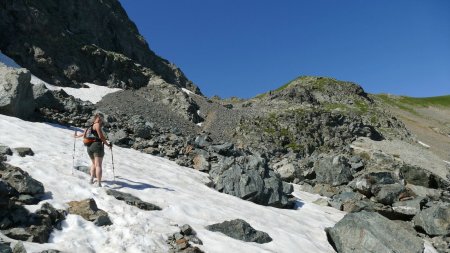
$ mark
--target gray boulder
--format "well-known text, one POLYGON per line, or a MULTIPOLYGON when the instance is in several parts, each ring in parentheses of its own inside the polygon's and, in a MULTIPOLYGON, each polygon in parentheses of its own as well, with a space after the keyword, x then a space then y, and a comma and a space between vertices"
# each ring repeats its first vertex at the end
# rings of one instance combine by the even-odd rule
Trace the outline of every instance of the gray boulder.
POLYGON ((370 198, 372 196, 376 193, 382 185, 395 184, 395 183, 399 184, 403 184, 403 181, 401 177, 398 173, 390 171, 380 171, 378 172, 371 172, 365 173, 359 176, 350 182, 349 186, 354 189, 370 198))
POLYGON ((255 230, 250 224, 245 221, 241 219, 237 219, 229 221, 225 221, 221 223, 213 224, 206 227, 209 231, 220 232, 226 235, 235 239, 247 242, 255 242, 261 244, 271 242, 272 238, 266 233, 261 231, 255 230))
POLYGON ((427 198, 420 197, 416 197, 416 198, 409 200, 401 201, 393 203, 392 208, 394 212, 408 216, 412 217, 419 213, 427 202, 427 198))
POLYGON ((316 164, 314 169, 316 173, 316 181, 320 183, 325 183, 330 184, 334 186, 345 184, 349 182, 353 179, 353 175, 354 171, 349 163, 347 158, 343 155, 339 155, 333 157, 331 156, 320 159, 316 164))
POLYGON ((3 145, 0 144, 0 155, 6 155, 4 156, 9 155, 9 156, 13 155, 13 153, 11 149, 7 146, 3 145))
POLYGON ((13 253, 9 242, 5 242, 1 240, 0 241, 0 253, 13 253))
POLYGON ((268 168, 266 159, 258 155, 248 155, 239 157, 222 157, 218 163, 213 165, 209 173, 213 180, 215 189, 221 192, 235 196, 258 204, 284 208, 290 208, 293 204, 289 199, 293 189, 292 185, 282 181, 276 173, 268 168))
POLYGON ((59 111, 64 110, 64 106, 54 95, 43 83, 39 83, 32 86, 33 94, 33 96, 35 100, 36 106, 36 108, 50 108, 55 109, 59 111))
POLYGON ((344 206, 353 202, 357 202, 361 200, 366 198, 365 196, 357 192, 344 192, 333 196, 330 201, 329 199, 329 204, 333 207, 339 210, 347 211, 348 212, 350 210, 343 210, 344 206))
POLYGON ((423 210, 418 214, 414 217, 414 222, 416 229, 422 230, 427 234, 431 236, 437 236, 441 235, 446 236, 450 234, 450 203, 438 203, 428 208, 423 210))
POLYGON ((14 247, 13 249, 13 253, 27 253, 27 252, 22 242, 18 242, 14 247))
POLYGON ((104 211, 98 208, 96 204, 94 199, 85 199, 87 200, 77 201, 72 201, 68 203, 69 207, 68 212, 72 214, 80 215, 81 216, 85 219, 89 221, 94 222, 95 225, 100 226, 104 226, 111 225, 112 223, 107 213, 104 211))
POLYGON ((395 202, 399 200, 399 196, 407 189, 401 184, 397 183, 393 184, 390 184, 377 186, 373 191, 375 195, 375 199, 376 201, 385 205, 391 205, 395 202))
POLYGON ((290 162, 289 159, 283 159, 283 160, 273 165, 274 170, 279 174, 281 179, 284 181, 293 181, 293 180, 296 176, 296 171, 297 169, 293 162, 290 162))
POLYGON ((139 209, 153 211, 158 210, 162 210, 161 208, 153 204, 143 201, 140 199, 130 194, 110 189, 109 188, 106 192, 107 194, 112 196, 117 199, 125 202, 130 205, 138 207, 139 209))
POLYGON ((388 219, 377 213, 363 211, 358 213, 349 213, 332 228, 325 229, 330 242, 337 252, 342 253, 390 252, 403 253, 423 253, 424 249, 424 244, 421 239, 400 226, 396 223, 388 219))
POLYGON ((42 183, 32 178, 28 173, 17 167, 12 166, 8 164, 5 164, 4 167, 0 167, 0 175, 2 179, 15 189, 21 194, 40 195, 44 193, 44 187, 42 183))
POLYGON ((204 172, 208 172, 210 170, 211 166, 209 162, 209 154, 205 151, 200 149, 195 151, 196 154, 193 159, 193 168, 200 171, 204 172))
POLYGON ((35 104, 33 96, 31 81, 31 73, 25 69, 16 69, 7 67, 2 63, 0 63, 0 114, 3 114, 24 119, 29 119, 34 114, 35 104))

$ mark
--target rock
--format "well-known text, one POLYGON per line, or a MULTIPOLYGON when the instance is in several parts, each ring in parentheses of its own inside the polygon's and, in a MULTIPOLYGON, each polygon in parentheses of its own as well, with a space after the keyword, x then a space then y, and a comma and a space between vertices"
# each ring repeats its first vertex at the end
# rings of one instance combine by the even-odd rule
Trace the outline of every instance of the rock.
POLYGON ((330 184, 334 186, 345 184, 349 182, 353 179, 353 174, 354 172, 349 163, 346 157, 342 155, 340 155, 333 157, 327 157, 318 161, 314 169, 316 173, 316 181, 320 183, 325 183, 330 184))
POLYGON ((208 160, 209 160, 209 156, 207 152, 203 150, 196 150, 196 154, 193 159, 193 168, 200 171, 204 172, 208 172, 210 170, 211 166, 208 160))
POLYGON ((448 236, 436 236, 432 238, 431 239, 432 244, 436 250, 440 253, 446 253, 450 252, 450 237, 448 236))
POLYGON ((116 132, 111 132, 108 134, 108 138, 112 144, 122 147, 128 147, 129 145, 130 139, 125 131, 126 130, 121 129, 116 132))
POLYGON ((38 196, 44 194, 44 188, 42 183, 32 178, 28 173, 17 167, 9 165, 5 165, 5 169, 3 170, 0 169, 0 174, 2 179, 14 188, 21 194, 28 194, 34 196, 38 196))
POLYGON ((220 145, 213 145, 209 147, 211 151, 219 154, 225 156, 231 156, 235 153, 233 152, 234 146, 234 144, 227 142, 220 145))
POLYGON ((405 192, 405 187, 402 185, 398 183, 394 184, 390 184, 377 186, 374 190, 373 188, 373 192, 375 195, 375 199, 376 201, 385 205, 391 205, 395 202, 399 200, 399 197, 401 193, 405 192))
POLYGON ((104 211, 98 208, 93 198, 89 199, 88 199, 80 201, 72 201, 68 203, 69 207, 69 210, 68 210, 70 214, 74 214, 82 216, 85 220, 91 221, 98 226, 102 226, 111 225, 112 223, 107 213, 104 211))
POLYGON ((42 253, 61 253, 61 251, 53 249, 48 249, 50 250, 46 250, 39 252, 42 253))
POLYGON ((13 252, 10 246, 10 243, 4 242, 0 240, 0 253, 13 253, 13 252))
POLYGON ((269 169, 265 157, 258 155, 248 155, 235 158, 231 157, 222 157, 217 164, 213 164, 209 173, 215 185, 214 186, 216 190, 228 194, 259 204, 283 208, 292 208, 293 202, 289 199, 293 189, 292 185, 283 182, 274 171, 269 169))
POLYGON ((421 253, 424 251, 423 241, 418 237, 406 230, 400 227, 394 222, 384 217, 377 213, 363 211, 361 212, 348 214, 332 228, 325 228, 330 244, 334 247, 336 251, 344 253, 349 252, 357 253, 374 252, 421 253))
POLYGON ((186 224, 180 227, 180 229, 182 234, 186 236, 193 235, 197 234, 195 232, 190 225, 186 224))
POLYGON ((41 108, 49 108, 54 109, 58 111, 60 111, 64 110, 64 105, 57 99, 53 93, 53 92, 48 89, 47 88, 44 83, 41 83, 33 85, 33 96, 36 104, 36 108, 40 109, 41 108))
POLYGON ((278 172, 280 176, 280 177, 283 181, 287 181, 290 182, 295 178, 296 174, 296 168, 292 162, 288 162, 290 161, 287 159, 283 159, 283 160, 273 165, 274 170, 278 172))
POLYGON ((410 200, 400 201, 393 203, 392 208, 394 212, 405 215, 406 216, 410 216, 411 218, 420 212, 425 204, 427 203, 427 199, 422 197, 418 197, 410 200))
POLYGON ((13 249, 13 253, 27 253, 27 252, 22 242, 18 242, 18 244, 17 242, 13 249))
POLYGON ((13 155, 13 153, 11 149, 7 146, 3 145, 0 144, 0 155, 4 155, 5 156, 9 155, 9 156, 13 155))
POLYGON ((241 219, 234 219, 236 220, 227 221, 207 226, 206 229, 215 232, 220 232, 228 236, 238 240, 249 242, 255 242, 261 244, 271 242, 272 238, 268 234, 264 232, 255 230, 252 226, 245 221, 241 219))
POLYGON ((90 167, 86 166, 76 166, 73 168, 79 171, 83 172, 87 174, 90 174, 90 167))
POLYGON ((112 196, 117 199, 125 202, 130 205, 138 207, 139 209, 153 211, 157 211, 162 210, 161 208, 153 204, 143 201, 136 197, 130 194, 126 193, 125 193, 111 189, 107 189, 106 193, 112 196))
POLYGON ((383 185, 398 183, 399 184, 403 184, 400 175, 394 172, 388 171, 382 171, 378 172, 373 172, 365 173, 356 178, 349 183, 349 186, 354 189, 365 195, 369 198, 374 195, 374 191, 383 185))
POLYGON ((0 63, 0 114, 3 114, 24 119, 30 119, 34 112, 35 106, 32 89, 31 81, 31 75, 29 71, 25 69, 16 69, 7 67, 2 63, 0 63))
POLYGON ((331 200, 329 202, 331 206, 339 210, 340 210, 348 212, 354 211, 348 208, 347 204, 354 203, 366 198, 365 196, 357 192, 344 192, 333 196, 331 200), (345 205, 346 206, 347 206, 346 210, 343 210, 345 205))
POLYGON ((411 184, 435 189, 440 188, 445 184, 438 176, 422 168, 415 166, 405 165, 400 168, 400 170, 405 180, 408 184, 411 184))
POLYGON ((18 154, 18 155, 22 157, 29 156, 33 156, 34 154, 34 153, 31 148, 25 147, 17 147, 19 148, 14 148, 14 149, 18 154))
POLYGON ((313 203, 320 206, 329 206, 328 200, 324 198, 318 198, 318 199, 312 202, 313 203))
POLYGON ((439 235, 445 236, 450 234, 450 203, 438 203, 428 208, 423 210, 418 214, 414 218, 415 228, 422 231, 431 236, 441 236, 439 235))
POLYGON ((197 244, 202 245, 202 241, 195 235, 196 233, 192 228, 190 225, 186 224, 180 227, 180 232, 177 232, 172 235, 170 235, 166 241, 170 246, 170 251, 168 252, 181 252, 185 253, 189 252, 196 253, 204 253, 199 248, 195 247, 190 244, 191 242, 197 244))
POLYGON ((194 144, 199 148, 204 148, 211 145, 212 140, 211 139, 208 135, 204 135, 200 136, 197 136, 195 139, 194 144))
POLYGON ((438 189, 430 189, 422 186, 418 186, 409 184, 407 185, 406 186, 407 190, 420 197, 431 198, 429 199, 436 200, 440 200, 442 195, 443 191, 438 189))

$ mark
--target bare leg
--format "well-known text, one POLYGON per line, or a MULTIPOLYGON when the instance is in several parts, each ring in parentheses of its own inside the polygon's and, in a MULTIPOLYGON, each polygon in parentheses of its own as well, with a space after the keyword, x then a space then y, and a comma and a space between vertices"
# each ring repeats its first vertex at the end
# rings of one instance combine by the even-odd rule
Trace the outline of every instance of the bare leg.
POLYGON ((91 159, 92 164, 91 165, 90 170, 91 180, 91 184, 93 184, 93 181, 96 173, 94 172, 96 172, 95 165, 95 159, 91 159))
POLYGON ((103 158, 101 157, 97 157, 93 158, 95 159, 95 170, 97 179, 99 186, 101 186, 102 170, 102 162, 103 158))

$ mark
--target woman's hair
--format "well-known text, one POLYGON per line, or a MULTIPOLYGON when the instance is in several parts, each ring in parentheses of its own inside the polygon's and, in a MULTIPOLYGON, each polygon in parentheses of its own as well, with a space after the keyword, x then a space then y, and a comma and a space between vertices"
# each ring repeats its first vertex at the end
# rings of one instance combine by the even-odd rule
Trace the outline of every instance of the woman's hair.
POLYGON ((103 119, 104 115, 101 113, 95 113, 93 117, 92 122, 93 123, 98 119, 96 118, 100 118, 100 120, 103 124, 103 119))

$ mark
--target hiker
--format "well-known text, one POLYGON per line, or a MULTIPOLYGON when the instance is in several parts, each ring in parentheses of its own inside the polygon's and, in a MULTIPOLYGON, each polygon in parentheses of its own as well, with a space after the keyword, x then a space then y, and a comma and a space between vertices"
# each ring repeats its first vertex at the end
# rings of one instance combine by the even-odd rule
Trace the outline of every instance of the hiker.
POLYGON ((83 142, 87 147, 87 151, 92 163, 90 171, 91 178, 90 181, 92 185, 94 182, 94 177, 96 177, 99 187, 101 187, 102 169, 102 163, 104 155, 104 145, 107 145, 111 150, 112 144, 107 142, 102 130, 103 119, 103 115, 99 113, 95 113, 92 124, 79 135, 74 135, 75 138, 83 137, 83 142))

